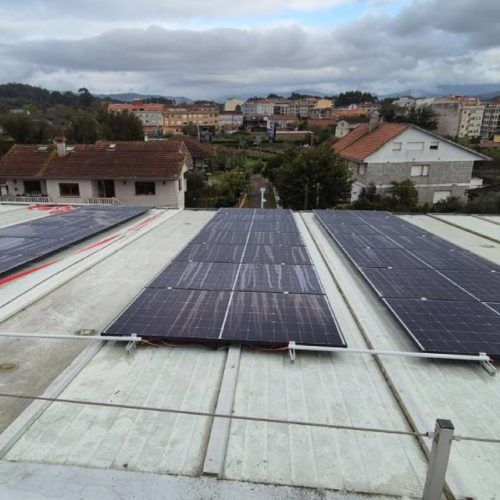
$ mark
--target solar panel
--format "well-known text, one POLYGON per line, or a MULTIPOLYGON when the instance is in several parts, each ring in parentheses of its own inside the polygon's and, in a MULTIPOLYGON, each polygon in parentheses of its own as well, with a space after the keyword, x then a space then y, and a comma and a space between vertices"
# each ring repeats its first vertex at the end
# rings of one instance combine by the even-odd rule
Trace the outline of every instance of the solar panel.
POLYGON ((236 263, 241 261, 244 249, 244 245, 238 245, 222 244, 218 245, 212 244, 188 244, 174 260, 187 262, 191 261, 200 262, 219 262, 236 263))
POLYGON ((385 249, 363 248, 350 248, 346 253, 358 267, 389 267, 403 269, 424 269, 429 267, 402 249, 385 249))
POLYGON ((246 291, 258 291, 286 293, 324 294, 312 265, 274 265, 252 264, 242 264, 235 286, 235 290, 246 291))
POLYGON ((376 234, 369 234, 365 235, 359 234, 338 234, 334 237, 340 245, 345 248, 364 248, 368 247, 381 249, 388 248, 398 248, 398 245, 389 239, 382 235, 376 234))
POLYGON ((103 335, 130 335, 135 334, 149 338, 154 337, 187 341, 192 340, 196 341, 217 340, 220 333, 230 296, 230 292, 221 291, 163 289, 146 288, 112 324, 106 329, 103 335))
POLYGON ((295 233, 291 232, 287 233, 258 232, 251 232, 248 242, 249 244, 260 245, 269 245, 276 246, 274 245, 299 246, 305 246, 305 244, 301 237, 299 233, 295 233))
POLYGON ((19 224, 0 229, 0 252, 10 255, 8 259, 3 257, 0 261, 0 274, 3 274, 30 262, 88 238, 147 211, 149 207, 102 207, 98 209, 86 206, 77 208, 69 212, 19 224))
POLYGON ((492 303, 490 302, 485 304, 492 309, 497 313, 500 315, 500 303, 492 303))
POLYGON ((393 298, 431 299, 452 300, 472 300, 471 295, 454 284, 434 270, 428 269, 399 269, 377 268, 360 268, 362 273, 375 290, 380 297, 393 298))
POLYGON ((445 251, 455 247, 455 246, 438 237, 429 234, 422 233, 424 234, 406 235, 391 235, 392 240, 405 249, 412 250, 417 249, 445 251))
POLYGON ((451 249, 445 252, 441 252, 433 250, 412 250, 412 253, 435 269, 442 270, 459 270, 464 271, 468 270, 485 271, 500 269, 496 265, 471 253, 455 248, 457 249, 451 249))
POLYGON ((177 262, 172 263, 153 280, 148 286, 150 288, 168 288, 191 289, 218 290, 232 290, 239 264, 227 263, 193 262, 177 262))
POLYGON ((345 347, 345 341, 342 337, 324 295, 254 293, 250 292, 235 292, 229 310, 223 332, 223 339, 256 344, 285 345, 291 340, 301 344, 339 346, 345 347))
POLYGON ((366 224, 352 224, 334 223, 328 222, 325 224, 330 232, 335 235, 350 235, 354 234, 367 235, 381 235, 378 231, 372 227, 366 224))
POLYGON ((500 315, 490 309, 480 302, 474 301, 451 301, 400 299, 383 299, 421 349, 429 352, 467 354, 484 352, 492 356, 500 356, 500 315))
POLYGON ((280 264, 293 264, 300 265, 311 264, 309 256, 305 246, 281 246, 259 245, 247 245, 242 261, 246 263, 280 264))
POLYGON ((251 229, 255 232, 265 232, 288 233, 298 233, 297 225, 293 222, 281 222, 277 221, 275 222, 253 222, 251 229))
POLYGON ((500 300, 500 270, 482 271, 467 271, 445 270, 441 273, 446 276, 455 283, 466 290, 480 300, 486 302, 491 301, 500 300))
POLYGON ((248 233, 240 231, 218 231, 209 229, 205 229, 200 231, 196 237, 192 241, 192 243, 197 243, 201 244, 205 243, 218 244, 235 244, 244 245, 248 238, 248 233))

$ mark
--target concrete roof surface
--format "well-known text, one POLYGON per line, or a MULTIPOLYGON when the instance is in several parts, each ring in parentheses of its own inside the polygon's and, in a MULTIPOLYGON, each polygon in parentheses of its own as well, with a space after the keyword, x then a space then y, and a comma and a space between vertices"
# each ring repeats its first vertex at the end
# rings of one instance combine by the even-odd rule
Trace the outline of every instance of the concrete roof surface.
MULTIPOLYGON (((294 364, 287 353, 234 347, 218 349, 197 346, 155 347, 144 345, 127 355, 124 343, 22 338, 0 338, 0 364, 13 364, 12 369, 0 370, 0 392, 53 397, 128 406, 128 408, 26 400, 0 397, 0 498, 70 498, 157 498, 160 492, 169 491, 169 498, 357 498, 361 496, 419 498, 423 492, 430 438, 248 420, 226 420, 209 416, 134 409, 130 406, 259 417, 423 433, 433 430, 436 418, 452 419, 458 435, 500 439, 500 378, 488 375, 478 364, 386 356, 299 352, 294 364), (203 476, 218 464, 219 480, 203 476)), ((0 287, 0 332, 72 334, 82 329, 103 330, 145 286, 213 217, 214 211, 152 210, 139 218, 58 254, 59 262, 0 287), (81 253, 76 251, 111 235, 120 237, 81 253), (140 219, 151 222, 134 230, 140 219)), ((349 346, 415 352, 413 343, 320 225, 312 213, 293 214, 349 346)), ((454 441, 447 477, 449 492, 456 497, 494 498, 500 490, 500 445, 478 442, 454 441)), ((499 217, 404 215, 404 219, 492 261, 500 264, 499 217)), ((0 222, 14 214, 16 223, 33 214, 25 209, 0 206, 0 222)))

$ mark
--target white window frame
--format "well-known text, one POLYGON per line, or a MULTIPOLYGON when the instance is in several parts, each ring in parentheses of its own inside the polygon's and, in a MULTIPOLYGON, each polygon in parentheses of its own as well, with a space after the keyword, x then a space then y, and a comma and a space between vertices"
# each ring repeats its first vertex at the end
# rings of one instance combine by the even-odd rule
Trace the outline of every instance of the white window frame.
POLYGON ((428 177, 429 173, 429 165, 427 164, 420 164, 418 165, 412 165, 411 168, 410 176, 413 177, 428 177))
POLYGON ((438 150, 439 148, 439 141, 432 141, 430 144, 429 149, 432 150, 438 150))
POLYGON ((406 149, 412 151, 420 151, 424 150, 424 142, 417 141, 419 142, 407 142, 406 145, 406 149))
POLYGON ((402 142, 393 142, 392 145, 392 150, 395 151, 401 151, 402 149, 402 142))

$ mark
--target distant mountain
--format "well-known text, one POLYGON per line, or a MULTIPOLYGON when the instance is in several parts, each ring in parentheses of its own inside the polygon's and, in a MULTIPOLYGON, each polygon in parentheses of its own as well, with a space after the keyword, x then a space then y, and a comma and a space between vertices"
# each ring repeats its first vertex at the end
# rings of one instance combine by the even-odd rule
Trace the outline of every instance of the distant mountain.
POLYGON ((438 85, 433 89, 407 89, 403 91, 391 94, 379 96, 379 98, 397 98, 403 96, 409 95, 421 97, 433 97, 444 96, 452 94, 476 97, 482 100, 488 100, 500 95, 500 83, 496 84, 476 84, 454 85, 438 85))
POLYGON ((108 97, 113 100, 124 102, 130 102, 135 99, 147 99, 155 97, 162 97, 166 99, 175 101, 175 103, 180 104, 189 104, 193 102, 192 100, 186 97, 182 96, 162 96, 151 94, 127 93, 117 93, 113 94, 102 94, 97 97, 104 98, 108 97))

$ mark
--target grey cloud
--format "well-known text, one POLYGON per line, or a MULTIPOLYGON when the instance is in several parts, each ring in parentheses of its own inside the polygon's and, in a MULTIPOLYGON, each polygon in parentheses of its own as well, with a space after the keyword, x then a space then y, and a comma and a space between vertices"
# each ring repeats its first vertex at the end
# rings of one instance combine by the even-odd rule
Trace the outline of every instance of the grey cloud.
POLYGON ((117 84, 121 90, 130 89, 169 93, 174 89, 199 97, 218 97, 228 94, 306 88, 330 91, 356 86, 383 92, 406 88, 429 87, 441 83, 459 83, 500 81, 500 68, 493 54, 500 49, 498 26, 497 3, 483 0, 480 7, 485 9, 478 17, 482 23, 472 18, 472 11, 479 9, 473 0, 457 0, 451 18, 446 18, 448 0, 416 1, 394 17, 382 14, 364 16, 360 19, 329 30, 307 29, 294 24, 258 29, 170 30, 157 26, 141 29, 118 29, 78 40, 62 39, 47 39, 0 45, 3 64, 9 64, 31 74, 30 80, 48 85, 74 81, 76 86, 85 78, 88 86, 100 92, 113 90, 117 84), (462 20, 471 15, 469 24, 462 20))

